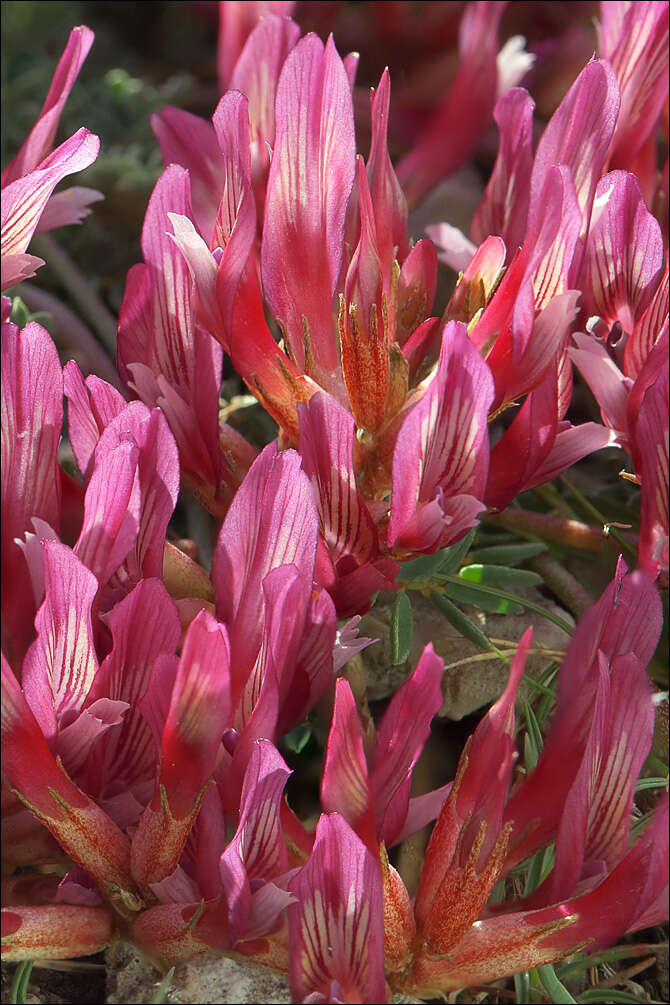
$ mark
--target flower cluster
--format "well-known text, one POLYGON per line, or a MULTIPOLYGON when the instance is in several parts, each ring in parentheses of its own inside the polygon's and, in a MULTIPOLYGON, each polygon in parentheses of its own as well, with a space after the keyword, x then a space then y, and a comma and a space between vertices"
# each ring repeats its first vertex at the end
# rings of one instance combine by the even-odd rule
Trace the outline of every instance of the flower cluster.
MULTIPOLYGON (((667 194, 668 174, 656 171, 656 139, 667 96, 668 5, 603 3, 597 50, 538 135, 532 97, 519 84, 533 61, 517 43, 499 49, 500 3, 469 3, 460 28, 460 69, 395 170, 387 147, 392 87, 387 69, 370 95, 370 154, 357 154, 354 92, 358 58, 299 28, 288 4, 223 4, 219 70, 226 89, 210 122, 168 107, 151 122, 166 164, 150 199, 142 231, 142 261, 128 272, 118 323, 118 369, 124 392, 69 361, 63 367, 50 335, 37 321, 16 325, 9 297, 2 304, 2 713, 4 830, 3 951, 9 960, 71 957, 96 952, 121 933, 149 955, 174 962, 207 953, 235 954, 289 975, 295 1002, 386 1002, 393 993, 427 998, 550 963, 582 949, 596 950, 666 918, 668 799, 661 799, 643 828, 632 831, 635 785, 652 745, 656 699, 646 671, 661 635, 668 570, 668 238, 654 212, 667 194), (442 702, 443 662, 430 644, 375 723, 342 668, 373 641, 359 635, 359 621, 380 591, 397 591, 405 562, 458 546, 479 521, 604 446, 626 450, 641 494, 636 570, 619 562, 613 579, 576 626, 560 669, 553 717, 537 762, 518 771, 514 705, 533 637, 530 628, 518 642, 505 689, 467 741, 452 783, 416 797, 411 778, 442 702), (494 115, 499 131, 498 155, 467 235, 439 221, 414 243, 408 207, 469 156, 494 115), (315 827, 301 820, 283 795, 290 771, 278 748, 283 737, 317 709, 329 716, 315 827), (224 352, 251 394, 278 426, 276 439, 259 450, 220 411, 224 352), (176 546, 170 525, 181 488, 189 491, 218 523, 210 570, 176 546), (415 891, 394 867, 394 848, 435 820, 415 891), (595 395, 603 422, 568 422, 574 364, 595 395), (438 258, 456 268, 459 280, 437 313, 438 258), (532 856, 545 865, 536 883, 514 879, 532 856), (62 462, 64 399, 74 468, 62 462)), ((42 260, 26 253, 33 233, 80 221, 99 194, 79 187, 52 195, 61 179, 94 161, 100 141, 84 127, 52 152, 60 113, 94 37, 87 28, 74 28, 35 126, 3 176, 2 289, 34 275, 42 260)))

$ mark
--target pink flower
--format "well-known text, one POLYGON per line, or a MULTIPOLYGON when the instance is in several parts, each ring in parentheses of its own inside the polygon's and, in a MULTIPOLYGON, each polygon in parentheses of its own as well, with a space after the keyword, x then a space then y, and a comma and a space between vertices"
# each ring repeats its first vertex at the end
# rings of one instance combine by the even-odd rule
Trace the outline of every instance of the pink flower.
POLYGON ((52 196, 53 189, 65 176, 87 167, 96 159, 99 148, 99 137, 82 128, 52 152, 53 144, 63 107, 93 41, 93 33, 85 26, 72 29, 68 43, 54 74, 49 92, 35 124, 15 158, 8 164, 2 175, 2 290, 34 275, 44 260, 25 253, 34 233, 81 221, 90 212, 87 205, 104 197, 98 191, 77 187, 52 196))

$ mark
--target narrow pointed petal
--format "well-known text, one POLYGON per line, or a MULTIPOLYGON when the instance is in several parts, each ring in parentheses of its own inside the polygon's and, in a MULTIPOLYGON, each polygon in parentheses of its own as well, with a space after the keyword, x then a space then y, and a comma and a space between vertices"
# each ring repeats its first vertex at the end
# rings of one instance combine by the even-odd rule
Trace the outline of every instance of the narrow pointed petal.
POLYGON ((375 830, 375 819, 360 719, 349 683, 344 677, 336 681, 332 721, 328 739, 320 789, 321 803, 326 813, 340 813, 374 854, 378 846, 375 830))
POLYGON ((383 901, 381 872, 378 862, 338 814, 320 818, 313 851, 307 863, 291 882, 289 888, 298 901, 288 909, 290 937, 290 972, 292 991, 297 1001, 303 1001, 311 994, 323 994, 327 1001, 334 981, 338 983, 342 1000, 379 1003, 388 1001, 384 977, 383 954, 383 901))
POLYGON ((600 52, 612 65, 621 89, 621 107, 609 153, 609 167, 632 170, 635 157, 649 135, 653 132, 668 96, 668 8, 662 3, 644 1, 619 10, 620 5, 601 4, 601 24, 596 26, 600 52))
POLYGON ((665 338, 665 358, 666 366, 645 392, 639 411, 635 428, 633 454, 636 473, 642 484, 641 516, 639 554, 640 567, 654 578, 661 572, 668 572, 668 543, 669 525, 668 508, 669 460, 667 410, 669 389, 667 363, 667 338, 665 338))
POLYGON ((306 350, 302 325, 307 324, 314 364, 326 374, 336 369, 337 359, 332 317, 332 300, 340 269, 346 208, 354 179, 355 145, 351 91, 345 69, 330 37, 325 47, 315 35, 308 35, 298 43, 286 59, 276 92, 276 139, 268 182, 261 260, 264 292, 271 310, 282 326, 298 367, 305 369, 306 350))
POLYGON ((2 187, 4 188, 12 182, 34 170, 48 155, 51 151, 62 112, 65 104, 94 40, 94 33, 84 25, 72 29, 65 49, 54 72, 47 96, 33 127, 16 155, 2 172, 2 187))
POLYGON ((529 200, 529 187, 533 161, 532 140, 532 129, 534 102, 525 89, 512 88, 499 99, 494 110, 494 117, 498 126, 500 138, 497 159, 484 195, 474 215, 470 235, 473 241, 480 245, 489 235, 500 235, 511 252, 523 244, 526 230, 529 200))
POLYGON ((624 377, 602 342, 596 341, 592 336, 578 333, 573 336, 576 347, 568 349, 568 354, 590 387, 599 405, 603 422, 611 429, 617 432, 620 444, 629 448, 628 423, 626 413, 626 408, 632 381, 624 377))
POLYGON ((452 947, 477 918, 499 876, 511 826, 501 826, 503 809, 507 798, 512 769, 516 758, 514 743, 514 702, 532 635, 529 628, 519 643, 505 691, 478 726, 462 757, 454 784, 434 829, 426 852, 415 907, 416 922, 424 935, 431 954, 444 953, 452 947), (492 765, 496 774, 491 779, 492 765))
POLYGON ((406 822, 409 806, 409 788, 407 783, 430 732, 430 722, 443 703, 441 684, 444 663, 433 651, 430 643, 424 650, 417 666, 411 676, 394 695, 378 727, 371 769, 370 784, 373 794, 378 837, 388 847, 393 846, 406 822))
POLYGON ((162 736, 159 775, 155 793, 141 818, 132 842, 132 873, 144 888, 164 879, 174 870, 199 807, 204 787, 213 773, 223 733, 229 721, 230 705, 230 652, 226 630, 206 611, 201 611, 188 628, 184 641, 162 736))
POLYGON ((408 208, 405 197, 391 162, 388 149, 388 124, 390 97, 390 73, 385 69, 382 74, 377 89, 371 92, 371 136, 370 151, 367 164, 367 172, 377 231, 377 241, 380 258, 384 269, 389 271, 395 257, 402 264, 409 252, 407 229, 408 208))
POLYGON ((646 667, 656 647, 662 622, 660 599, 653 583, 641 572, 625 573, 625 567, 620 563, 615 579, 582 618, 567 650, 560 673, 556 711, 537 766, 512 797, 505 811, 505 819, 514 823, 511 847, 506 866, 507 870, 555 837, 565 802, 582 760, 593 718, 593 708, 599 680, 599 651, 611 669, 619 658, 632 656, 642 668, 646 667))
POLYGON ((669 276, 667 262, 663 275, 648 307, 636 325, 627 342, 624 351, 624 361, 623 366, 625 375, 635 380, 643 367, 652 348, 661 335, 668 322, 669 294, 669 276))
MULTIPOLYGON (((248 37, 236 63, 230 79, 229 89, 243 93, 249 101, 249 116, 252 142, 264 147, 266 143, 273 147, 275 143, 275 98, 280 72, 289 53, 295 46, 300 36, 300 27, 289 18, 269 13, 260 20, 248 37)), ((283 7, 293 6, 284 3, 283 7)))
POLYGON ((620 104, 619 90, 614 72, 605 60, 595 60, 588 63, 564 98, 545 129, 537 148, 530 184, 529 226, 544 211, 543 194, 548 173, 554 165, 566 165, 570 170, 582 218, 582 236, 587 232, 595 189, 603 168, 614 129, 620 104))

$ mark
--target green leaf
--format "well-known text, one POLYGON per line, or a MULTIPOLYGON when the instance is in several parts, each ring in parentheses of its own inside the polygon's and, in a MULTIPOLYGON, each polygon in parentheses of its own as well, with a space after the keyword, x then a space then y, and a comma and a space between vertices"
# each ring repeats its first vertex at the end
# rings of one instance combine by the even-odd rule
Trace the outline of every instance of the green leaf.
POLYGON ((439 572, 444 575, 456 571, 467 554, 476 534, 474 528, 460 541, 448 548, 431 555, 421 556, 416 559, 401 564, 401 570, 398 579, 403 582, 418 581, 423 581, 431 578, 439 572))
POLYGON ((24 302, 20 297, 16 296, 12 300, 10 319, 12 323, 16 324, 19 329, 23 329, 30 319, 30 313, 28 308, 24 302))
POLYGON ((558 979, 552 965, 545 965, 537 968, 539 977, 543 986, 550 996, 550 1000, 558 1005, 567 1005, 567 1003, 572 1003, 576 1005, 576 1000, 558 979))
POLYGON ((541 730, 533 709, 531 705, 526 702, 524 705, 524 710, 526 718, 526 725, 527 731, 524 740, 524 746, 525 766, 527 771, 533 770, 536 765, 543 746, 543 740, 541 730))
POLYGON ((151 1005, 163 1005, 166 999, 175 971, 175 967, 173 965, 168 971, 160 983, 157 987, 151 1000, 151 1005))
POLYGON ((30 960, 24 960, 18 964, 15 972, 10 991, 10 1001, 11 1005, 25 1005, 27 989, 34 961, 30 960))
POLYGON ((430 598, 434 605, 447 619, 454 628, 462 635, 483 651, 491 651, 507 664, 509 662, 491 642, 482 630, 475 624, 454 604, 446 597, 434 591, 430 591, 430 598))
POLYGON ((458 573, 459 577, 468 581, 502 587, 509 586, 523 587, 540 585, 543 581, 541 576, 529 570, 523 570, 495 565, 471 564, 461 568, 458 573))
POLYGON ((312 736, 313 732, 311 725, 307 724, 300 724, 283 736, 282 743, 287 749, 294 753, 299 754, 304 750, 312 736))
POLYGON ((494 564, 501 564, 507 567, 515 566, 524 561, 548 550, 547 545, 543 542, 531 542, 504 544, 476 549, 469 554, 473 563, 494 564))
POLYGON ((525 971, 514 975, 514 984, 517 1002, 520 1003, 528 1002, 530 994, 530 976, 528 971, 525 971))
POLYGON ((635 788, 635 792, 638 792, 651 789, 664 789, 668 784, 668 777, 649 777, 647 778, 639 779, 636 784, 635 788))
POLYGON ((404 664, 409 658, 411 646, 413 624, 411 603, 409 598, 404 590, 399 590, 395 597, 391 615, 390 632, 391 661, 393 665, 404 664))
POLYGON ((444 593, 454 600, 474 606, 490 613, 507 614, 520 614, 523 610, 512 597, 500 598, 474 589, 481 584, 467 584, 456 577, 449 577, 443 584, 444 593))
MULTIPOLYGON (((533 611, 555 624, 569 635, 573 633, 573 627, 562 618, 542 606, 523 597, 513 595, 494 587, 476 583, 471 583, 467 585, 468 590, 475 591, 483 596, 500 599, 533 611)), ((445 583, 453 584, 462 589, 466 588, 458 577, 450 576, 445 578, 445 583)))

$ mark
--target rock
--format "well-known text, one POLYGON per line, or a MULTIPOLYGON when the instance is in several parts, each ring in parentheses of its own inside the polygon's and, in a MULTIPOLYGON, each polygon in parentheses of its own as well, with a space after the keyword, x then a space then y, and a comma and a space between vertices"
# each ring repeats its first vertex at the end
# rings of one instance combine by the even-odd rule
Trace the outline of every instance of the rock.
MULTIPOLYGON (((196 1005, 203 1003, 238 1003, 242 1005, 259 1002, 281 1005, 292 1001, 288 982, 285 978, 249 961, 239 962, 225 957, 204 956, 177 965, 170 987, 164 999, 166 1003, 196 1005)), ((152 1002, 162 976, 150 962, 128 943, 120 943, 108 950, 107 1005, 124 1005, 131 1002, 141 1005, 152 1002)))
MULTIPOLYGON (((458 633, 429 601, 418 593, 412 593, 413 630, 410 657, 406 664, 391 665, 389 631, 393 598, 380 597, 371 612, 362 619, 359 634, 379 638, 378 642, 364 650, 357 658, 366 675, 368 698, 373 701, 390 697, 404 681, 417 663, 426 644, 432 642, 436 652, 445 660, 445 671, 443 679, 444 704, 438 715, 453 720, 458 720, 497 699, 505 688, 509 668, 495 655, 489 656, 458 633)), ((527 659, 526 674, 536 678, 552 660, 562 658, 554 654, 564 651, 569 641, 567 633, 534 611, 524 611, 521 615, 501 614, 487 614, 483 630, 502 651, 513 650, 527 627, 534 627, 532 649, 546 649, 548 655, 534 654, 527 659)), ((529 588, 518 593, 557 615, 570 624, 575 624, 571 615, 546 598, 537 589, 529 588)), ((532 687, 522 681, 519 690, 519 701, 527 700, 532 687)), ((480 612, 470 609, 465 611, 475 623, 480 612)))

